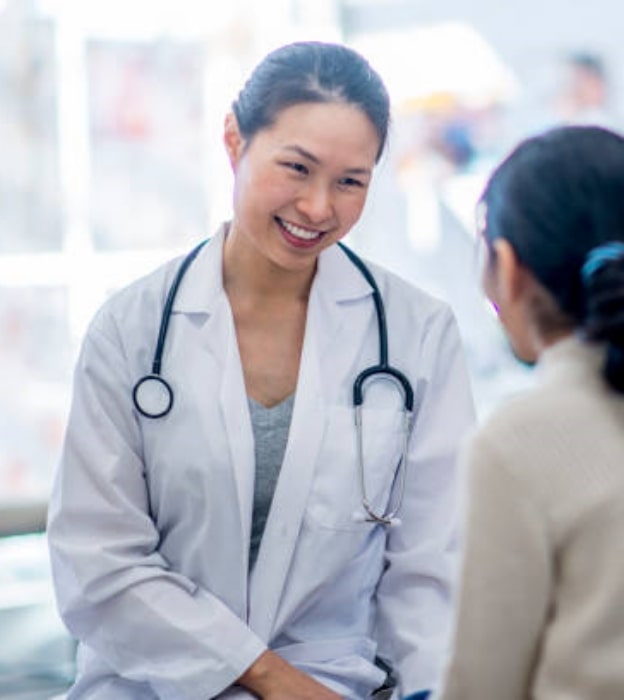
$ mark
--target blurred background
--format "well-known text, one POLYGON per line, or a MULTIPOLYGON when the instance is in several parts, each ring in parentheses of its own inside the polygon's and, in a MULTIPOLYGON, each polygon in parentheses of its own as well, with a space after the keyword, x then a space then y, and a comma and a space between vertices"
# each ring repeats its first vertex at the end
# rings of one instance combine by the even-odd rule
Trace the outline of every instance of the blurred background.
POLYGON ((208 235, 229 215, 231 176, 220 142, 223 118, 249 70, 272 47, 298 39, 339 40, 363 52, 386 80, 393 101, 393 125, 389 148, 378 169, 366 212, 348 240, 356 250, 448 301, 455 310, 463 336, 480 417, 532 381, 531 372, 514 361, 478 286, 473 207, 489 171, 520 138, 562 122, 600 123, 619 130, 623 124, 624 5, 616 0, 558 0, 505 3, 491 0, 230 0, 226 4, 199 0, 0 0, 0 699, 46 699, 72 682, 74 646, 55 613, 44 534, 47 495, 59 454, 69 402, 72 368, 86 324, 107 295, 208 235))

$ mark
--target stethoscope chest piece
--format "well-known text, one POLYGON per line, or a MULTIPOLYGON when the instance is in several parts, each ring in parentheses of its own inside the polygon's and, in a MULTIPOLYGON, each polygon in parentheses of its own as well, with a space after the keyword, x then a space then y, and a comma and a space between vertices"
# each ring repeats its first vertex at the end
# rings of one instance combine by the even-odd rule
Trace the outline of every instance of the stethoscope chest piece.
POLYGON ((133 398, 136 409, 144 416, 150 418, 159 418, 169 413, 173 405, 173 391, 167 382, 159 374, 149 374, 141 378, 135 385, 133 391, 133 398))

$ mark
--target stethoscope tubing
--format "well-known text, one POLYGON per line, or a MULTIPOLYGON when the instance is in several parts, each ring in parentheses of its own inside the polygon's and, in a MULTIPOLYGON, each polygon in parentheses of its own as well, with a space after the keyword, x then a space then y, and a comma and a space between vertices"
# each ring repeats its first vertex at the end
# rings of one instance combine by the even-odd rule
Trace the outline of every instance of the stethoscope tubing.
MULTIPOLYGON (((377 364, 364 369, 356 377, 353 384, 353 402, 357 439, 358 461, 362 505, 366 514, 365 521, 374 522, 391 526, 397 522, 396 516, 402 505, 405 487, 405 477, 409 435, 411 430, 413 416, 414 394, 411 383, 403 373, 388 364, 388 335, 385 308, 379 288, 374 277, 366 265, 350 248, 339 241, 338 245, 370 285, 376 314, 379 346, 379 360, 377 364), (368 381, 382 378, 390 380, 400 388, 403 397, 404 425, 401 456, 395 471, 392 488, 398 479, 398 495, 395 503, 387 506, 381 514, 377 513, 368 497, 365 479, 362 420, 361 412, 364 401, 364 388, 368 381)), ((170 385, 161 375, 163 354, 175 299, 187 270, 209 239, 206 239, 193 248, 183 260, 169 289, 164 304, 150 373, 140 378, 133 387, 132 396, 136 410, 146 418, 155 419, 163 417, 171 411, 174 403, 174 392, 170 385), (145 406, 143 397, 147 393, 156 394, 157 407, 152 409, 145 406)))
POLYGON ((205 239, 194 248, 191 251, 182 262, 167 295, 163 309, 156 347, 152 365, 152 374, 157 376, 161 375, 162 358, 164 351, 165 342, 172 313, 173 306, 178 290, 187 270, 195 259, 202 248, 205 246, 209 239, 205 239))
POLYGON ((401 385, 405 395, 404 406, 407 411, 413 412, 414 398, 413 388, 405 375, 395 368, 390 366, 388 360, 388 337, 385 307, 377 282, 368 268, 361 259, 347 246, 340 242, 339 246, 364 277, 371 287, 376 314, 378 329, 379 351, 379 360, 378 364, 365 369, 359 373, 354 381, 353 390, 353 406, 359 406, 363 404, 363 386, 366 380, 376 375, 386 374, 395 379, 401 385))

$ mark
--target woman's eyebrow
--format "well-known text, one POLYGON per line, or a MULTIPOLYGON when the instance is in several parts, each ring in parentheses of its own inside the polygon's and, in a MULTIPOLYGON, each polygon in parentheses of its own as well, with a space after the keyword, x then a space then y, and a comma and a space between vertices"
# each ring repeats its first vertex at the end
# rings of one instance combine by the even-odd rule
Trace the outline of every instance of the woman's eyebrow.
POLYGON ((311 161, 316 164, 320 164, 321 161, 314 155, 305 149, 297 145, 286 145, 285 150, 293 151, 302 157, 307 159, 311 161))

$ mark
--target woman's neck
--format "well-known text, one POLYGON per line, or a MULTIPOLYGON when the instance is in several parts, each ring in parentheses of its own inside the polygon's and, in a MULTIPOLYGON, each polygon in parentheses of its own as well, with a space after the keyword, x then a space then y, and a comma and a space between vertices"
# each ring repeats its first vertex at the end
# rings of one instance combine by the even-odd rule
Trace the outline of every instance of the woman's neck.
POLYGON ((539 356, 546 350, 566 338, 568 338, 574 335, 574 329, 559 329, 548 332, 541 332, 535 341, 536 351, 539 356))
POLYGON ((315 268, 300 270, 287 270, 277 265, 253 246, 238 240, 236 236, 228 234, 225 240, 223 258, 223 283, 227 294, 245 298, 254 298, 260 301, 297 300, 307 301, 315 272, 315 268))

